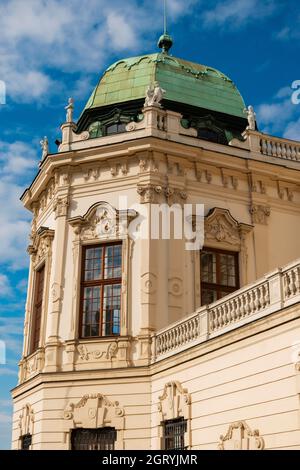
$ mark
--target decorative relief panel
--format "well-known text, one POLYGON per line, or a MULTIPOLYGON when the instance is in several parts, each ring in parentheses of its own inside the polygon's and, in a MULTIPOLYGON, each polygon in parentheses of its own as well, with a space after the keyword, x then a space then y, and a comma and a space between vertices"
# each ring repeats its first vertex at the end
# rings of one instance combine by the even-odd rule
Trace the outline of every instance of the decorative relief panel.
POLYGON ((122 210, 120 211, 115 209, 109 204, 105 202, 100 202, 91 207, 85 216, 81 217, 76 217, 69 220, 70 224, 75 228, 75 233, 81 241, 107 240, 117 238, 123 238, 126 236, 129 223, 138 215, 134 210, 122 210))
POLYGON ((228 209, 214 208, 205 218, 205 245, 209 246, 210 242, 217 246, 222 243, 235 246, 239 249, 241 247, 244 236, 254 228, 249 225, 241 223, 234 219, 228 209))
POLYGON ((220 440, 218 446, 218 450, 263 450, 265 447, 264 439, 259 435, 259 431, 257 430, 252 431, 245 421, 239 421, 233 423, 230 425, 226 434, 220 436, 220 440))
POLYGON ((34 411, 30 404, 26 404, 22 409, 20 414, 19 417, 19 421, 18 425, 19 429, 19 436, 21 437, 29 434, 32 435, 34 434, 34 422, 35 420, 34 411))
POLYGON ((64 197, 62 198, 58 198, 54 201, 54 205, 53 207, 55 214, 55 218, 62 217, 66 217, 67 215, 69 204, 69 199, 68 197, 64 197))
POLYGON ((47 228, 41 227, 32 238, 32 244, 28 248, 27 252, 31 255, 33 268, 37 266, 45 259, 51 254, 51 249, 54 236, 54 231, 47 228))
POLYGON ((140 204, 150 203, 154 203, 166 202, 170 205, 175 204, 181 204, 188 198, 187 193, 185 189, 180 189, 173 187, 169 185, 165 186, 148 184, 146 185, 138 185, 137 191, 140 196, 140 204))
POLYGON ((70 430, 78 428, 95 429, 106 427, 113 427, 118 431, 117 436, 116 449, 119 450, 123 448, 123 432, 125 423, 124 414, 125 414, 124 409, 120 407, 118 401, 111 401, 105 396, 99 393, 84 395, 77 404, 71 403, 65 408, 63 413, 64 423, 64 434, 70 436, 70 430))
POLYGON ((161 421, 176 419, 180 417, 184 417, 186 419, 190 419, 190 407, 191 399, 190 395, 187 390, 183 388, 181 384, 177 381, 171 381, 166 384, 164 388, 163 394, 159 397, 158 410, 160 414, 161 421))
POLYGON ((79 357, 82 361, 99 360, 99 359, 104 360, 111 360, 117 356, 118 350, 118 343, 116 342, 112 342, 107 345, 107 343, 103 345, 105 349, 97 349, 91 350, 85 344, 81 344, 77 346, 77 349, 79 357))
POLYGON ((168 280, 168 293, 176 297, 178 297, 182 296, 183 292, 183 280, 177 277, 173 277, 168 280))
POLYGON ((271 212, 270 206, 252 204, 254 205, 251 205, 249 210, 251 215, 252 215, 252 219, 253 223, 267 225, 268 221, 268 217, 270 216, 271 212))

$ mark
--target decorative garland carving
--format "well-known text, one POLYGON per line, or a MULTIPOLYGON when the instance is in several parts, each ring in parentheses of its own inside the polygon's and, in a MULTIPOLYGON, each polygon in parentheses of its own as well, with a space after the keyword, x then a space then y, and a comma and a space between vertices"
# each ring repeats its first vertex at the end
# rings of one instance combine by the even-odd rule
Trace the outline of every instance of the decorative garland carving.
POLYGON ((87 394, 82 397, 77 404, 71 403, 65 408, 63 415, 64 420, 69 421, 73 420, 73 424, 72 428, 91 428, 95 429, 107 426, 112 426, 118 429, 124 429, 124 409, 120 407, 118 401, 111 401, 105 396, 100 393, 95 394, 87 394))
POLYGON ((116 356, 118 352, 118 342, 114 342, 109 344, 106 351, 104 349, 103 351, 96 349, 98 350, 89 351, 86 345, 85 344, 81 344, 77 346, 77 350, 79 355, 79 358, 84 361, 88 361, 93 359, 98 360, 102 358, 106 360, 111 360, 116 357, 116 356))

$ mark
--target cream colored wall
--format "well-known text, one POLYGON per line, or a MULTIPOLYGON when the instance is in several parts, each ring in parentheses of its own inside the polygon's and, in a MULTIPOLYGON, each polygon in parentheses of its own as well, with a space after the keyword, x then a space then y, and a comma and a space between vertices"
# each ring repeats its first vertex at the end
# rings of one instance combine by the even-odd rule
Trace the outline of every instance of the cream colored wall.
MULTIPOLYGON (((232 336, 232 344, 223 348, 215 345, 215 350, 203 356, 189 361, 188 366, 179 360, 176 366, 158 374, 153 379, 152 385, 153 413, 157 413, 156 404, 167 380, 178 380, 191 395, 192 431, 192 446, 196 449, 215 449, 220 435, 226 433, 230 424, 236 421, 245 420, 252 430, 258 429, 265 442, 266 449, 282 449, 291 448, 300 449, 299 396, 296 391, 296 378, 295 365, 292 358, 294 344, 299 342, 300 334, 300 320, 243 340, 243 342, 234 343, 234 338, 239 336, 234 332, 232 336)), ((157 426, 152 431, 152 446, 157 444, 157 426)))
POLYGON ((97 372, 79 377, 73 375, 67 383, 62 375, 56 377, 48 376, 47 382, 31 390, 30 384, 24 386, 23 394, 17 397, 20 392, 16 392, 13 430, 13 448, 17 448, 18 430, 18 418, 23 405, 29 403, 34 411, 34 449, 65 449, 69 447, 65 441, 63 431, 68 423, 63 417, 63 411, 70 402, 77 403, 84 395, 99 393, 104 395, 111 401, 118 401, 120 406, 125 412, 124 449, 159 449, 158 426, 161 420, 158 407, 165 385, 171 381, 178 381, 190 396, 191 418, 191 445, 193 449, 217 449, 220 435, 225 435, 230 425, 237 421, 245 421, 252 430, 257 429, 264 440, 266 449, 300 449, 299 402, 299 384, 295 367, 295 344, 299 344, 300 332, 299 305, 234 331, 195 348, 185 351, 153 365, 148 369, 137 371, 131 368, 123 371, 119 370, 113 374, 109 371, 97 372))

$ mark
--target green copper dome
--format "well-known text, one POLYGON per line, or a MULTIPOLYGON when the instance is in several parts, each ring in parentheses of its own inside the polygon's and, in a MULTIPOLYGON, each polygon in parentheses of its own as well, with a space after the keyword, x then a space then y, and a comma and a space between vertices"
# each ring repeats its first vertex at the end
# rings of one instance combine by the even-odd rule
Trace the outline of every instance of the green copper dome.
POLYGON ((229 78, 216 69, 177 58, 164 53, 153 54, 130 58, 116 62, 107 69, 93 92, 86 106, 84 111, 106 106, 110 106, 145 98, 147 86, 158 80, 160 87, 167 91, 163 101, 170 101, 201 108, 245 119, 244 109, 245 105, 242 97, 235 85, 229 78))

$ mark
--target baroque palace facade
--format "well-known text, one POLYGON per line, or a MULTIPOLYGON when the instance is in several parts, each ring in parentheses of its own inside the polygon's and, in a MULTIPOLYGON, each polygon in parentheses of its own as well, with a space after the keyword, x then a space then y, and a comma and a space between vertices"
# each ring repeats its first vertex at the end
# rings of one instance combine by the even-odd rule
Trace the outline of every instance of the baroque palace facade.
MULTIPOLYGON (((105 71, 77 123, 73 123, 73 100, 68 101, 66 122, 62 126, 62 138, 57 153, 49 154, 47 139, 42 142, 43 156, 37 176, 22 197, 25 207, 33 213, 30 248, 30 269, 25 318, 23 354, 19 366, 19 382, 14 390, 13 449, 54 450, 81 449, 300 449, 300 245, 300 143, 259 133, 251 106, 246 112, 242 97, 231 80, 215 69, 170 56, 171 38, 165 34, 158 42, 162 52, 118 61, 105 71), (200 250, 187 250, 185 239, 130 236, 126 226, 135 224, 137 234, 141 230, 140 211, 154 204, 183 207, 187 204, 204 204, 204 244, 200 250), (120 207, 120 195, 127 198, 128 207, 120 207)), ((193 216, 190 221, 196 231, 198 226, 193 216)))

